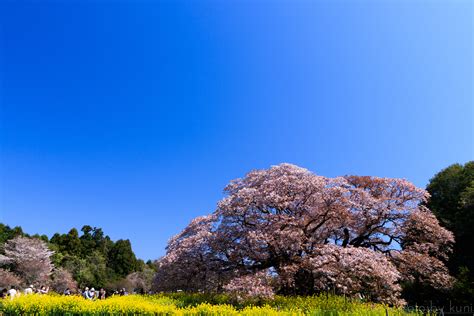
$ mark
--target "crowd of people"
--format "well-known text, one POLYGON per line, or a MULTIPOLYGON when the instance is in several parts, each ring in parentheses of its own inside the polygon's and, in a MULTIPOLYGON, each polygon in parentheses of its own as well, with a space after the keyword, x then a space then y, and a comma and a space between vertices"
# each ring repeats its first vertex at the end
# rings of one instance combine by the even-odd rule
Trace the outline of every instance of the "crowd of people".
MULTIPOLYGON (((12 299, 21 295, 22 293, 20 289, 18 289, 14 286, 10 286, 10 288, 9 289, 5 288, 0 292, 0 298, 10 297, 12 299)), ((49 291, 49 287, 45 286, 44 285, 37 288, 33 285, 30 285, 23 290, 23 293, 26 295, 35 293, 40 294, 47 294, 49 291)))
MULTIPOLYGON (((81 295, 85 298, 90 300, 94 300, 98 299, 100 300, 104 299, 109 296, 113 296, 118 295, 122 296, 124 295, 128 295, 128 293, 125 288, 120 289, 119 291, 115 291, 111 294, 107 294, 106 289, 102 288, 98 291, 97 292, 94 288, 88 289, 90 288, 86 287, 85 286, 84 291, 78 290, 80 295, 81 295)), ((64 293, 64 294, 69 295, 71 294, 68 294, 64 293)))
MULTIPOLYGON (((66 288, 62 294, 67 296, 77 294, 82 296, 86 299, 91 300, 102 300, 110 296, 120 295, 121 296, 129 294, 125 288, 118 290, 113 291, 111 294, 108 294, 106 290, 102 288, 98 291, 93 288, 85 287, 83 291, 80 289, 77 290, 77 293, 73 292, 70 288, 66 288)), ((41 286, 37 288, 33 285, 30 285, 22 291, 14 286, 10 286, 10 288, 5 288, 0 291, 0 298, 7 298, 14 299, 14 298, 22 295, 37 294, 47 294, 49 291, 49 287, 45 286, 41 286)))

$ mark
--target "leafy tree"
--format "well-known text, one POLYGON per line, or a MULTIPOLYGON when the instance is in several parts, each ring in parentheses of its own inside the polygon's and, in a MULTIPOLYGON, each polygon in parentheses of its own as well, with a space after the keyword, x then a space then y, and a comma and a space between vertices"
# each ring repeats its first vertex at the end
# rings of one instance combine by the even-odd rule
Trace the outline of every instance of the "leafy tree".
POLYGON ((11 228, 7 225, 0 223, 0 244, 4 244, 6 241, 18 236, 23 236, 25 235, 22 230, 22 228, 17 226, 13 228, 11 228))
POLYGON ((108 260, 108 266, 112 268, 117 275, 121 277, 126 277, 130 273, 137 270, 139 264, 132 250, 130 241, 120 239, 113 245, 109 253, 108 260))
POLYGON ((97 250, 107 257, 107 253, 114 243, 111 241, 109 236, 105 236, 101 228, 94 227, 88 226, 90 225, 86 225, 80 230, 84 233, 80 236, 80 240, 82 245, 82 256, 84 257, 89 255, 91 250, 97 250))
POLYGON ((172 289, 218 291, 224 289, 242 291, 244 286, 260 285, 259 293, 265 296, 271 295, 268 288, 270 283, 274 292, 302 294, 329 290, 342 294, 354 295, 361 293, 373 300, 394 304, 400 304, 401 281, 426 283, 438 288, 450 287, 452 280, 444 264, 453 242, 453 234, 440 226, 438 220, 424 204, 428 197, 427 192, 402 179, 397 179, 357 176, 330 178, 315 175, 307 170, 290 164, 282 164, 269 169, 252 171, 243 178, 232 181, 225 189, 228 195, 218 203, 217 210, 210 215, 194 219, 180 234, 170 240, 165 257, 160 260, 155 282, 155 290, 174 290, 172 289), (267 283, 262 280, 262 274, 273 278, 272 282, 267 283))
POLYGON ((92 264, 86 259, 74 256, 70 256, 63 262, 62 267, 64 268, 72 273, 73 277, 77 282, 79 287, 89 286, 97 283, 95 276, 92 270, 92 264))
POLYGON ((156 271, 157 267, 157 266, 156 262, 151 260, 147 260, 145 264, 146 264, 147 267, 151 269, 156 271))
POLYGON ((62 267, 71 272, 74 278, 77 282, 79 287, 91 286, 100 287, 105 285, 110 278, 111 280, 111 274, 106 265, 106 260, 100 253, 96 252, 92 252, 89 256, 85 258, 81 258, 76 256, 67 256, 63 263, 62 267))
POLYGON ((50 241, 50 242, 58 247, 58 251, 64 254, 69 254, 78 255, 83 253, 82 245, 79 236, 77 229, 73 228, 66 234, 62 234, 62 235, 58 233, 54 234, 50 241))
POLYGON ((438 173, 431 179, 427 189, 431 196, 428 206, 438 218, 443 226, 450 230, 454 233, 456 243, 454 247, 454 252, 449 263, 450 268, 453 272, 458 273, 460 267, 467 267, 470 271, 474 271, 474 254, 471 249, 474 241, 474 160, 463 165, 457 164, 452 165, 438 173))
MULTIPOLYGON (((457 281, 454 286, 454 289, 449 298, 452 304, 466 305, 471 304, 474 300, 474 255, 472 249, 474 241, 474 161, 470 161, 463 165, 459 164, 454 164, 444 169, 438 173, 431 179, 427 189, 432 196, 427 204, 440 221, 442 225, 453 232, 455 237, 456 242, 454 246, 454 251, 448 263, 450 269, 457 277, 457 281)), ((435 294, 429 293, 426 297, 431 301, 435 294)), ((413 292, 420 298, 420 289, 413 292)), ((445 295, 440 298, 446 300, 445 295)))
POLYGON ((44 235, 35 234, 30 237, 34 238, 44 241, 46 243, 50 242, 49 241, 49 240, 48 236, 43 234, 44 235))

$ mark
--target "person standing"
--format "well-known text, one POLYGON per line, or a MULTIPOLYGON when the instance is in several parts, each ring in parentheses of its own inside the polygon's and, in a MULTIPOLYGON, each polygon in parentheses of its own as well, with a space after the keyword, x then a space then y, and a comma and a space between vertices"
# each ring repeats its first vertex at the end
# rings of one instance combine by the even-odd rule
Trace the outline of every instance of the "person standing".
POLYGON ((89 291, 89 288, 87 287, 86 286, 83 293, 83 297, 86 299, 91 299, 89 291))
POLYGON ((13 285, 12 287, 11 285, 9 292, 8 290, 8 295, 9 295, 11 300, 12 300, 19 294, 13 285))
POLYGON ((49 291, 49 287, 47 287, 43 285, 43 287, 42 285, 39 291, 40 294, 47 294, 49 291))
POLYGON ((104 288, 102 288, 99 290, 99 294, 98 297, 100 300, 104 300, 106 297, 106 292, 104 288))
POLYGON ((91 288, 89 292, 89 299, 91 300, 95 300, 96 298, 96 292, 94 288, 91 288))
POLYGON ((31 285, 25 289, 24 292, 25 295, 33 294, 35 291, 34 287, 35 286, 31 285))

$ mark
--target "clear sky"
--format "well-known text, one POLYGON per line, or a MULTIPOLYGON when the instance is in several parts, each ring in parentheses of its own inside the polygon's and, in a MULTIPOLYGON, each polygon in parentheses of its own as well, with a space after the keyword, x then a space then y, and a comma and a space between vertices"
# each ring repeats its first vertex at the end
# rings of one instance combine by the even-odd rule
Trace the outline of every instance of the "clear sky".
POLYGON ((474 158, 474 50, 474 2, 469 1, 170 1, 1 1, 0 10, 0 221, 11 226, 20 225, 29 233, 51 234, 87 224, 100 227, 114 239, 129 238, 138 257, 149 260, 163 255, 166 242, 193 218, 213 211, 226 183, 252 169, 265 168, 283 162, 294 163, 326 176, 356 174, 406 178, 423 187, 437 171, 455 162, 463 163, 474 158))

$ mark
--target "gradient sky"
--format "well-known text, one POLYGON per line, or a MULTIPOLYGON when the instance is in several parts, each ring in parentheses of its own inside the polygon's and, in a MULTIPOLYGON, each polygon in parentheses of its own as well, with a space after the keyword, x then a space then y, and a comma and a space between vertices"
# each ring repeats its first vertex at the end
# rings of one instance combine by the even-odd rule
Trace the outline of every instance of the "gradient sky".
POLYGON ((179 231, 193 218, 213 211, 226 183, 252 169, 265 168, 283 162, 293 163, 325 176, 356 174, 406 178, 423 187, 437 171, 455 162, 463 163, 474 158, 474 50, 474 1, 110 1, 1 1, 0 11, 0 221, 11 226, 20 225, 29 233, 51 234, 87 224, 100 227, 114 239, 129 238, 137 255, 145 260, 162 256, 167 240, 179 231))

